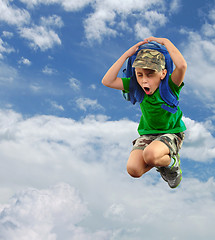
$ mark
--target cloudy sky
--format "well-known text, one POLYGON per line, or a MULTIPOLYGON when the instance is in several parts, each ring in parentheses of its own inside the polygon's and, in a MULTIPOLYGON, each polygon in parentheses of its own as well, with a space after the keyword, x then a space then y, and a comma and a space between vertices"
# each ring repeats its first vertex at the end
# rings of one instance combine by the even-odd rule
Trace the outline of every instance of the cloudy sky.
POLYGON ((215 64, 215 1, 158 0, 0 0, 0 194, 0 240, 131 240, 153 239, 190 240, 214 239, 215 201, 215 88, 214 80, 215 64), (169 38, 183 54, 188 64, 184 87, 181 93, 180 106, 184 113, 184 120, 187 126, 186 139, 180 153, 183 176, 181 186, 174 190, 170 189, 154 169, 139 179, 133 179, 126 173, 126 164, 133 140, 138 136, 136 131, 140 116, 139 107, 126 102, 119 91, 106 88, 101 83, 102 77, 114 61, 133 44, 151 35, 169 38))

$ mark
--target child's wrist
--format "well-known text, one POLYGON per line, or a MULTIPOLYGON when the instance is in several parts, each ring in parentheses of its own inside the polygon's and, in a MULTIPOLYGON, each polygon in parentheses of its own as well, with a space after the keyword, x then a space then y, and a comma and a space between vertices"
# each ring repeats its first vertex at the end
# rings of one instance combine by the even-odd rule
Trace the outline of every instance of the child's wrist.
POLYGON ((129 53, 125 52, 122 56, 122 59, 123 57, 126 61, 130 56, 129 53))
POLYGON ((163 38, 162 45, 166 46, 169 42, 170 44, 170 40, 166 38, 163 38))

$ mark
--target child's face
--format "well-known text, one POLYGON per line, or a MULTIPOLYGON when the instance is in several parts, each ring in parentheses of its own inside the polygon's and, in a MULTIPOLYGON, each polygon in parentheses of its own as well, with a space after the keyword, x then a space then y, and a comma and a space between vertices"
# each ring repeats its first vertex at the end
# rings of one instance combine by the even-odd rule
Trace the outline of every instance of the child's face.
POLYGON ((163 70, 159 72, 156 72, 155 70, 139 68, 137 68, 139 67, 135 68, 136 77, 139 84, 145 92, 146 94, 151 95, 156 91, 160 84, 161 80, 163 80, 165 77, 167 72, 166 69, 163 70))

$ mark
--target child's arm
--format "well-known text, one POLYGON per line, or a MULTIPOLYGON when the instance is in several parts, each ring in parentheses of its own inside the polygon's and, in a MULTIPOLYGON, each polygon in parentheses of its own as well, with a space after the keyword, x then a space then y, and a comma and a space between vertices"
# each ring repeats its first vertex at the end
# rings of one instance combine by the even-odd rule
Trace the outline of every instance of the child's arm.
POLYGON ((155 41, 165 46, 169 53, 172 59, 175 66, 175 68, 171 76, 173 82, 178 86, 180 86, 182 83, 184 79, 185 73, 187 68, 187 64, 184 58, 180 52, 173 44, 171 41, 165 38, 160 38, 150 37, 144 40, 145 41, 149 42, 151 41, 155 41))
POLYGON ((121 78, 117 77, 119 72, 127 58, 128 58, 134 54, 138 50, 139 46, 145 43, 145 41, 142 41, 136 44, 125 52, 111 67, 107 72, 103 78, 102 81, 103 85, 104 85, 111 88, 122 90, 124 90, 123 83, 121 78))

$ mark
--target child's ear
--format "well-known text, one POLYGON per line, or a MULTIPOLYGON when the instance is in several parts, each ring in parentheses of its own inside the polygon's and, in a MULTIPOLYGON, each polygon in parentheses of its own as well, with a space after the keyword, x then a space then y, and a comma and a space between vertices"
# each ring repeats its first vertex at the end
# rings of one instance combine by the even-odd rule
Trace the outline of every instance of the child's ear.
POLYGON ((164 69, 161 71, 161 79, 162 81, 165 77, 167 73, 167 71, 168 70, 164 69))

